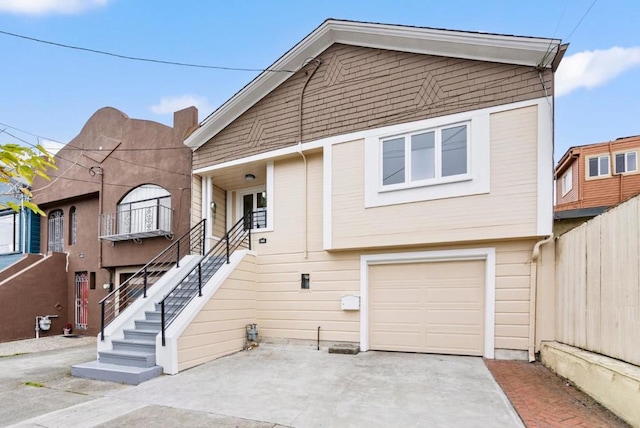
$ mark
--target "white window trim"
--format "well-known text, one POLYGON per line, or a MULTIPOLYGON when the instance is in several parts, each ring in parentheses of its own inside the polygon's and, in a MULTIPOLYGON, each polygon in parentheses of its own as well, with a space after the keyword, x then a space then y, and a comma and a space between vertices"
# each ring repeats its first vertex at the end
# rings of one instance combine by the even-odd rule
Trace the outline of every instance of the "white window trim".
POLYGON ((383 192, 399 190, 411 188, 436 185, 467 180, 471 179, 470 164, 470 145, 471 125, 470 121, 463 121, 442 126, 416 130, 405 134, 382 136, 379 140, 380 160, 379 171, 383 171, 384 156, 383 155, 383 146, 385 142, 399 138, 404 138, 404 148, 405 178, 402 183, 383 185, 384 177, 380 173, 379 192, 383 192), (449 176, 442 176, 442 131, 459 126, 466 126, 466 173, 449 176), (434 178, 418 180, 412 180, 412 162, 411 137, 415 135, 429 133, 434 132, 434 178))
POLYGON ((490 192, 490 115, 494 111, 487 109, 483 109, 382 128, 378 129, 376 134, 365 136, 365 204, 366 208, 440 199, 486 193, 490 192), (467 125, 467 174, 384 186, 382 184, 382 141, 395 135, 409 135, 434 129, 444 129, 463 124, 467 125))
POLYGON ((561 178, 562 195, 563 197, 567 195, 573 188, 572 168, 569 168, 561 178), (568 182, 568 187, 567 185, 568 182))
POLYGON ((606 154, 593 155, 585 157, 585 175, 586 175, 585 179, 587 180, 602 179, 600 178, 610 177, 612 174, 612 166, 611 157, 608 153, 606 154), (598 158, 598 175, 590 176, 590 172, 589 161, 594 158, 598 158), (608 174, 601 174, 600 167, 600 158, 608 158, 608 174))
POLYGON ((466 260, 486 260, 484 295, 485 300, 484 305, 484 347, 483 356, 490 359, 494 359, 495 345, 495 294, 496 250, 492 247, 480 248, 434 251, 395 253, 387 253, 366 255, 360 256, 360 297, 361 301, 360 316, 360 350, 365 351, 369 350, 369 282, 368 273, 370 265, 379 264, 431 262, 466 260))
POLYGON ((613 152, 613 159, 612 163, 613 169, 612 173, 616 175, 625 175, 638 173, 639 170, 638 165, 639 161, 638 156, 638 150, 627 150, 625 151, 613 152), (624 161, 625 168, 625 172, 619 172, 615 171, 616 167, 616 156, 621 154, 625 155, 624 156, 625 162, 624 161), (627 164, 627 158, 630 153, 635 153, 636 157, 636 168, 633 170, 626 170, 627 164))

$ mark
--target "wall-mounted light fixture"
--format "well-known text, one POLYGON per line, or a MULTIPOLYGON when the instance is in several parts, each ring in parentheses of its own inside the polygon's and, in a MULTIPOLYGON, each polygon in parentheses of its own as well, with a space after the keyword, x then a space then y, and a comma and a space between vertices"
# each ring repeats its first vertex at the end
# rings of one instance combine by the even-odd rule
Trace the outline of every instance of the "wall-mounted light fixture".
POLYGON ((254 178, 256 178, 254 174, 249 173, 245 175, 245 180, 248 181, 252 181, 256 179, 254 178))

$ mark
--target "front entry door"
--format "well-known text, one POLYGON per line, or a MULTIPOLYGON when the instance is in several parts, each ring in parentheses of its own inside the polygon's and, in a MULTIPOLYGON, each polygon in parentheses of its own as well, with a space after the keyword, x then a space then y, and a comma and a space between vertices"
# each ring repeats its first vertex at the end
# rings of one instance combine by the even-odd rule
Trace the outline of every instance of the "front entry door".
POLYGON ((253 229, 266 228, 267 224, 266 210, 267 206, 266 191, 263 189, 256 190, 254 189, 250 191, 239 192, 238 196, 240 208, 238 211, 245 219, 244 230, 251 228, 253 229), (253 216, 247 216, 247 214, 253 212, 253 216))
POLYGON ((75 279, 76 289, 76 311, 75 322, 76 328, 83 329, 87 329, 88 319, 88 305, 89 283, 87 272, 78 272, 75 279))

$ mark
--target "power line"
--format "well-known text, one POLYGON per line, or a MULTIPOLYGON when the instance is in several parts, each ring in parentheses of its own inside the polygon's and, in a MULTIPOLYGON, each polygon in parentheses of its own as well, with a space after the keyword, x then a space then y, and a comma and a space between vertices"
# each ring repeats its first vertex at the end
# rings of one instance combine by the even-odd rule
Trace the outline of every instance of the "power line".
POLYGON ((589 7, 580 19, 569 35, 566 39, 567 42, 581 24, 590 11, 593 7, 597 1, 598 0, 593 0, 593 1, 589 7))
POLYGON ((231 71, 264 72, 277 72, 294 73, 294 70, 287 70, 269 69, 232 67, 209 65, 198 64, 161 60, 149 58, 131 56, 110 52, 60 43, 41 39, 0 30, 0 34, 18 38, 34 42, 50 45, 63 48, 76 50, 114 57, 127 60, 146 62, 168 65, 197 68, 212 69, 231 71))
POLYGON ((10 125, 0 122, 0 126, 2 126, 27 134, 31 136, 48 140, 54 142, 62 144, 66 144, 59 141, 51 138, 36 134, 33 133, 10 125))
MULTIPOLYGON (((32 143, 14 135, 10 133, 5 130, 0 130, 0 133, 3 133, 8 135, 19 141, 24 143, 34 148, 39 149, 38 146, 32 143)), ((88 170, 90 170, 90 168, 85 166, 78 163, 78 161, 72 161, 61 156, 57 155, 55 155, 59 158, 73 164, 77 164, 79 166, 88 170)))

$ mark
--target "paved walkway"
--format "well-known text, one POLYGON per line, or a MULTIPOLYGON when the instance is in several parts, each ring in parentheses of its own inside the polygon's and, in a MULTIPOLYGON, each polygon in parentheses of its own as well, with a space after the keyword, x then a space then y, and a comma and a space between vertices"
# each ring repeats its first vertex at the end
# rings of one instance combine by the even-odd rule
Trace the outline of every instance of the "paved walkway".
POLYGON ((540 363, 531 363, 519 361, 484 360, 487 366, 515 408, 527 427, 562 427, 607 428, 628 427, 627 424, 587 395, 563 379, 555 375, 540 363))

